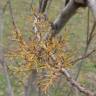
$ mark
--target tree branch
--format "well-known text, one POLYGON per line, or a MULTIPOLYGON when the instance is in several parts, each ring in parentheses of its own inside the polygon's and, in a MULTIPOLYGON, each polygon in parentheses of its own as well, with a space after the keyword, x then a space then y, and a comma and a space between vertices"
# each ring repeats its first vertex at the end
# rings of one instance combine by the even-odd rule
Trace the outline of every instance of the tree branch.
POLYGON ((61 71, 62 74, 65 75, 66 79, 67 77, 67 82, 68 80, 70 84, 81 92, 87 96, 96 96, 96 94, 85 88, 75 81, 70 75, 67 71, 66 69, 62 68, 61 71))
POLYGON ((84 55, 78 58, 71 62, 73 64, 78 62, 79 61, 83 60, 87 58, 95 52, 96 52, 96 49, 93 49, 92 51, 87 54, 84 55))
POLYGON ((54 36, 58 33, 60 32, 60 31, 69 20, 76 12, 76 11, 79 7, 80 6, 73 1, 75 0, 70 0, 69 2, 63 9, 59 15, 55 20, 53 23, 52 28, 54 30, 52 34, 52 36, 54 36))
POLYGON ((49 0, 40 0, 39 5, 39 13, 44 13, 46 9, 48 1, 49 0))
MULTIPOLYGON (((59 72, 63 74, 64 76, 65 74, 65 78, 66 77, 68 82, 75 88, 79 91, 87 96, 96 96, 96 94, 93 92, 87 89, 82 86, 72 78, 65 68, 62 67, 62 69, 61 67, 59 72)), ((51 57, 54 62, 56 59, 54 54, 50 54, 51 57)), ((93 51, 89 54, 90 55, 93 51)), ((55 67, 55 66, 54 65, 54 67, 55 67)))
POLYGON ((96 0, 71 0, 69 1, 68 2, 68 3, 63 9, 59 15, 54 21, 52 25, 52 29, 54 30, 52 33, 52 37, 54 37, 57 33, 61 32, 60 31, 64 26, 76 12, 76 10, 80 7, 84 7, 82 6, 86 7, 86 4, 88 6, 92 13, 95 19, 96 22, 96 0))

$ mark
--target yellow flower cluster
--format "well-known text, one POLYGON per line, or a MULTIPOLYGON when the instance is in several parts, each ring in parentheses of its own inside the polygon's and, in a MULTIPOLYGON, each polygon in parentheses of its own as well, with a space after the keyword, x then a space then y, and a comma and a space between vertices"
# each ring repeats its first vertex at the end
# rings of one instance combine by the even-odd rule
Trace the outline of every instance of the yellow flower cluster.
POLYGON ((8 59, 10 59, 14 61, 14 62, 18 62, 21 64, 13 64, 10 66, 9 67, 10 70, 14 71, 15 77, 17 73, 19 77, 19 73, 25 74, 29 72, 29 73, 32 72, 32 69, 35 69, 39 75, 39 77, 37 81, 39 87, 41 87, 42 91, 47 92, 48 88, 52 85, 54 81, 56 81, 60 74, 58 73, 60 69, 60 68, 64 67, 65 68, 69 68, 71 59, 71 56, 67 49, 67 44, 66 37, 59 37, 53 38, 50 40, 44 40, 43 38, 46 34, 46 33, 50 32, 50 33, 52 32, 50 24, 48 20, 48 19, 45 18, 44 15, 40 14, 40 15, 33 14, 32 18, 33 20, 32 24, 33 26, 32 35, 29 37, 32 39, 25 39, 22 32, 14 32, 15 37, 14 39, 17 45, 16 49, 13 49, 8 52, 8 59))

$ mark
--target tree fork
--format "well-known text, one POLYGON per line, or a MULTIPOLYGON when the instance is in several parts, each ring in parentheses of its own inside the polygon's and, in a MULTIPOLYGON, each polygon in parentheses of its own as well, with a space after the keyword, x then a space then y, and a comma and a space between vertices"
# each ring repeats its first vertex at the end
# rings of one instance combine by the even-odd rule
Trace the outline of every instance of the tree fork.
POLYGON ((69 2, 67 2, 67 4, 62 10, 55 20, 53 21, 52 26, 53 31, 52 32, 52 37, 53 37, 61 31, 61 30, 72 17, 74 15, 75 15, 78 8, 83 7, 84 8, 85 7, 89 7, 89 8, 91 11, 93 15, 95 20, 94 20, 96 23, 96 0, 69 0, 69 2))

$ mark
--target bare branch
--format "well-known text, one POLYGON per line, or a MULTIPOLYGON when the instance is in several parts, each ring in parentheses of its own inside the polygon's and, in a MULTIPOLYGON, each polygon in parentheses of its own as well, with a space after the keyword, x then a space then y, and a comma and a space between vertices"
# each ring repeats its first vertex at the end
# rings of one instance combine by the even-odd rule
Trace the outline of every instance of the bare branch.
POLYGON ((70 63, 73 63, 71 64, 77 63, 77 62, 87 58, 95 52, 96 52, 96 49, 93 50, 87 54, 87 53, 79 58, 78 58, 70 63))
POLYGON ((52 36, 54 36, 58 33, 60 32, 60 31, 69 20, 76 12, 76 11, 79 7, 78 4, 75 3, 74 0, 70 0, 68 4, 67 3, 66 8, 65 6, 59 15, 55 20, 53 23, 52 27, 54 31, 52 34, 52 36))
POLYGON ((52 29, 54 30, 52 34, 52 36, 54 36, 58 33, 60 32, 60 31, 69 20, 76 12, 76 10, 80 7, 84 6, 85 8, 86 4, 92 12, 94 16, 96 22, 96 0, 84 0, 86 1, 82 0, 68 0, 68 5, 67 3, 66 7, 63 8, 63 9, 59 15, 55 20, 52 25, 52 29))
POLYGON ((11 18, 14 29, 16 32, 17 34, 19 31, 17 27, 13 13, 12 4, 11 5, 11 0, 8 0, 9 8, 11 18))
POLYGON ((39 11, 40 13, 44 13, 46 9, 48 1, 49 0, 40 0, 39 5, 39 11))
POLYGON ((87 96, 96 96, 96 94, 85 88, 75 81, 70 75, 67 71, 66 69, 62 68, 61 73, 64 74, 67 79, 72 86, 77 89, 81 92, 87 96))

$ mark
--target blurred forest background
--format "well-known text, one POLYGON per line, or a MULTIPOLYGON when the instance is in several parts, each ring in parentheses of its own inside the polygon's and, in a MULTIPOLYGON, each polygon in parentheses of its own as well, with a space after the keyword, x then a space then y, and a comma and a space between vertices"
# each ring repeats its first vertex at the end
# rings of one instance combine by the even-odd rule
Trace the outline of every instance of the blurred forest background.
MULTIPOLYGON (((92 16, 90 12, 89 27, 91 28, 88 28, 88 12, 88 8, 80 8, 77 12, 77 13, 65 26, 60 34, 63 35, 63 32, 67 31, 69 46, 70 44, 71 48, 74 52, 75 55, 76 53, 78 57, 82 55, 84 52, 86 46, 87 30, 89 29, 90 31, 94 21, 92 16)), ((78 80, 84 87, 88 88, 93 91, 96 91, 96 53, 94 53, 87 58, 81 61, 77 62, 78 64, 75 65, 68 69, 73 77, 76 78, 77 74, 78 74, 78 70, 81 70, 79 76, 78 75, 78 80), (80 63, 82 63, 82 67, 80 69, 80 63)), ((33 0, 33 5, 32 4, 32 0, 11 0, 12 8, 16 22, 17 25, 22 32, 24 32, 24 35, 27 36, 27 32, 31 31, 32 30, 31 23, 29 22, 31 14, 32 14, 32 8, 30 7, 35 6, 33 7, 38 6, 38 4, 39 0, 33 0)), ((2 46, 5 48, 0 47, 0 57, 1 59, 3 54, 2 49, 5 53, 9 48, 10 50, 10 46, 13 46, 12 42, 10 42, 11 34, 12 30, 13 30, 11 17, 10 14, 9 8, 7 2, 9 1, 5 0, 0 0, 0 9, 3 8, 3 16, 4 17, 0 16, 0 23, 3 22, 3 31, 0 31, 0 46, 2 46)), ((75 92, 68 87, 68 84, 63 76, 61 76, 61 78, 51 89, 50 87, 49 96, 83 96, 83 94, 78 92, 79 91, 75 92)), ((48 10, 48 15, 49 19, 53 21, 61 10, 64 5, 65 0, 52 0, 50 7, 48 10)), ((22 82, 18 81, 15 77, 10 74, 13 74, 9 72, 9 76, 13 89, 15 95, 13 96, 23 96, 23 86, 22 82)), ((7 86, 6 80, 5 73, 2 67, 2 64, 0 64, 0 96, 7 96, 6 94, 6 90, 8 90, 6 86, 7 86)), ((90 52, 91 49, 96 48, 96 37, 94 37, 90 45, 90 47, 88 51, 90 52)), ((33 88, 31 92, 31 96, 40 96, 39 93, 35 92, 37 91, 33 88)), ((8 62, 6 61, 7 64, 11 63, 13 62, 8 62)), ((2 26, 1 28, 0 30, 2 30, 2 26)), ((95 32, 94 34, 96 34, 95 32)), ((21 78, 22 80, 22 77, 21 78)))

